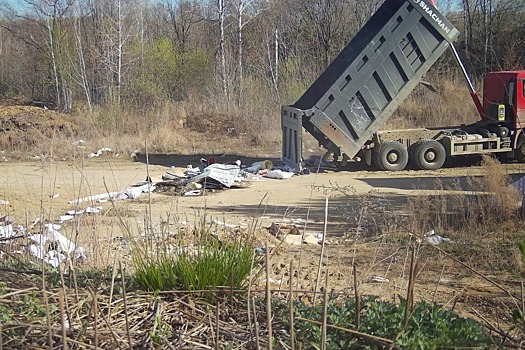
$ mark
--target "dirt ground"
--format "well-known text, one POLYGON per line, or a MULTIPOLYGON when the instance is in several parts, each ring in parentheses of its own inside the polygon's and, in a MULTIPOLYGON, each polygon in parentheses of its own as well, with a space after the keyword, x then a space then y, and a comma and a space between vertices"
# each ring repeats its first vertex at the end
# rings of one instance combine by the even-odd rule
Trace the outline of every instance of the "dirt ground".
MULTIPOLYGON (((273 288, 288 289, 290 261, 294 266, 294 282, 296 289, 311 291, 323 283, 316 283, 322 246, 316 243, 296 245, 284 243, 267 232, 272 222, 280 224, 284 235, 296 225, 301 233, 323 234, 325 204, 328 197, 328 215, 325 253, 321 271, 321 281, 326 270, 329 274, 329 287, 331 291, 353 294, 354 286, 352 271, 353 263, 357 266, 359 291, 364 294, 376 294, 390 300, 406 296, 409 262, 409 233, 394 227, 396 217, 420 215, 406 210, 407 197, 436 194, 434 187, 437 177, 444 184, 459 184, 467 191, 473 191, 464 179, 481 175, 484 170, 478 166, 441 169, 437 171, 406 171, 392 173, 362 170, 357 165, 354 171, 336 172, 332 171, 293 177, 287 180, 264 179, 255 182, 248 188, 222 190, 195 197, 183 197, 159 193, 143 194, 140 198, 93 204, 102 208, 101 214, 92 215, 84 214, 63 225, 61 232, 85 248, 87 259, 84 266, 110 266, 115 256, 129 264, 129 244, 124 237, 144 235, 145 222, 151 220, 153 227, 175 234, 181 225, 191 225, 205 216, 208 223, 217 231, 253 231, 261 247, 268 241, 271 251, 273 288), (389 236, 379 228, 390 223, 397 234, 389 236)), ((197 165, 201 155, 191 156, 161 155, 149 157, 147 165, 143 156, 135 161, 107 154, 99 157, 64 161, 39 160, 27 162, 5 162, 0 164, 0 195, 2 215, 9 215, 27 229, 37 217, 54 222, 68 210, 85 209, 90 203, 71 203, 76 198, 122 190, 149 177, 156 183, 167 172, 182 175, 187 164, 197 165)), ((511 295, 519 295, 520 280, 498 269, 474 271, 462 265, 435 248, 424 243, 416 244, 418 260, 416 289, 416 299, 439 302, 460 311, 463 315, 482 320, 481 315, 495 324, 508 324, 516 301, 511 295)), ((523 165, 507 165, 507 172, 517 179, 525 169, 523 165)), ((257 159, 226 155, 218 162, 241 159, 245 165, 257 159)), ((438 247, 447 250, 447 243, 438 247)))

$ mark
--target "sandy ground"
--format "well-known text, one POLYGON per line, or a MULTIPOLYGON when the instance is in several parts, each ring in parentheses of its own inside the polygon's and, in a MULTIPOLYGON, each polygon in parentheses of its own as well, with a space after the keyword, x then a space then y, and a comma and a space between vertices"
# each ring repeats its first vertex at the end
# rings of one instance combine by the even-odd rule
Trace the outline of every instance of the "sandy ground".
MULTIPOLYGON (((246 230, 257 222, 256 236, 262 246, 266 240, 272 248, 272 277, 275 288, 287 288, 290 279, 288 272, 289 264, 293 261, 297 290, 310 290, 315 288, 321 246, 317 244, 298 246, 283 244, 264 229, 274 222, 281 223, 285 234, 295 224, 301 231, 314 234, 323 232, 325 202, 328 197, 328 222, 326 236, 326 248, 322 271, 328 269, 331 289, 353 294, 352 266, 356 262, 361 293, 378 294, 390 299, 405 294, 408 280, 408 235, 402 235, 398 238, 386 237, 381 233, 356 236, 356 227, 359 223, 360 198, 371 197, 375 203, 381 203, 383 216, 390 212, 416 216, 420 213, 408 213, 405 205, 407 196, 435 194, 434 185, 437 178, 446 186, 458 183, 465 190, 471 190, 465 178, 481 175, 484 169, 474 166, 443 169, 431 172, 407 171, 393 173, 366 171, 356 166, 355 171, 345 172, 328 171, 284 180, 265 179, 254 183, 248 188, 223 190, 197 197, 185 197, 155 193, 137 198, 99 204, 103 211, 97 215, 81 215, 63 226, 63 233, 71 239, 86 247, 87 265, 111 264, 114 255, 129 260, 129 254, 121 238, 128 232, 134 235, 144 234, 144 223, 151 219, 154 227, 165 228, 173 234, 182 221, 191 223, 206 214, 208 222, 215 222, 218 228, 227 226, 246 230), (387 283, 374 282, 377 277, 388 279, 387 283)), ((1 206, 1 216, 10 215, 21 225, 27 227, 38 217, 54 222, 68 210, 85 208, 89 203, 69 204, 76 198, 121 190, 144 180, 148 174, 155 183, 167 172, 182 174, 185 164, 198 164, 199 156, 165 156, 150 156, 148 165, 141 159, 135 161, 107 156, 67 161, 50 161, 8 162, 0 164, 0 200, 10 202, 1 206)), ((503 289, 457 264, 426 245, 418 245, 419 266, 416 298, 431 301, 438 301, 447 305, 456 304, 464 315, 479 319, 473 308, 502 322, 507 321, 513 305, 506 290, 518 294, 519 283, 512 279, 504 283, 505 276, 496 271, 481 271, 504 285, 503 289)), ((516 178, 525 171, 523 164, 507 165, 508 172, 516 178)))
MULTIPOLYGON (((435 182, 438 178, 446 188, 458 183, 465 190, 473 190, 466 183, 465 178, 478 176, 483 173, 482 167, 466 167, 442 169, 435 171, 420 171, 386 172, 360 170, 335 172, 330 170, 305 176, 295 176, 288 180, 263 179, 253 183, 250 188, 222 190, 196 197, 184 197, 155 193, 122 203, 134 211, 136 216, 140 218, 150 210, 153 218, 158 218, 169 212, 184 216, 193 216, 195 211, 204 209, 215 216, 224 216, 233 224, 252 218, 269 218, 265 225, 276 218, 292 217, 306 220, 307 216, 315 220, 324 217, 325 198, 329 198, 329 216, 337 216, 336 210, 343 193, 359 195, 370 194, 393 198, 411 195, 426 195, 435 193, 435 182)), ((161 181, 161 176, 167 172, 182 175, 185 169, 182 164, 199 165, 200 156, 151 156, 148 164, 109 156, 71 161, 51 161, 11 162, 0 163, 0 199, 8 201, 9 205, 3 207, 3 213, 15 217, 20 224, 42 215, 49 220, 53 220, 66 211, 78 206, 68 203, 76 198, 118 191, 145 180, 149 173, 153 182, 161 181)), ((525 169, 524 164, 507 165, 508 173, 517 178, 525 169)), ((107 209, 112 205, 106 202, 103 207, 107 209)))

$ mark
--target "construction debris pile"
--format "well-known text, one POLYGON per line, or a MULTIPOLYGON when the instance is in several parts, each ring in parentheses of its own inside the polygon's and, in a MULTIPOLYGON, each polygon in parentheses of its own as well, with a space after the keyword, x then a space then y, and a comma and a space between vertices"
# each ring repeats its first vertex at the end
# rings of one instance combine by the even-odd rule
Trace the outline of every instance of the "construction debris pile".
POLYGON ((154 183, 159 192, 170 193, 186 196, 195 196, 202 195, 206 189, 210 191, 229 188, 243 188, 250 187, 253 182, 262 181, 262 177, 277 179, 288 179, 295 175, 294 171, 284 166, 275 167, 272 162, 268 160, 256 162, 247 167, 243 166, 239 160, 235 162, 225 163, 216 163, 213 157, 207 159, 201 158, 201 163, 197 168, 189 164, 184 173, 184 177, 168 172, 162 176, 162 182, 154 183))

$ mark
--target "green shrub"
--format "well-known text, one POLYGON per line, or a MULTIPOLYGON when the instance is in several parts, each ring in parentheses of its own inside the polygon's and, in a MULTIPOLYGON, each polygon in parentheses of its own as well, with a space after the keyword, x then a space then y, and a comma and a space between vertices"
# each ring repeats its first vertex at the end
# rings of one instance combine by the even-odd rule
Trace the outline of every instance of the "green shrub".
MULTIPOLYGON (((340 301, 333 299, 329 301, 327 320, 328 324, 350 329, 396 341, 396 346, 403 349, 431 349, 441 347, 451 347, 456 348, 467 347, 486 348, 491 344, 489 338, 483 331, 483 326, 473 320, 460 317, 453 311, 442 309, 440 305, 423 302, 417 303, 406 327, 403 329, 404 309, 404 301, 398 305, 379 300, 372 296, 363 298, 361 302, 360 325, 356 330, 355 323, 355 298, 350 298, 340 301)), ((327 328, 327 349, 380 349, 379 345, 367 343, 364 339, 357 338, 349 333, 327 328)), ((321 336, 321 327, 305 321, 295 321, 294 326, 296 337, 296 342, 301 344, 304 349, 314 349, 319 347, 321 336)), ((322 319, 322 304, 315 307, 296 302, 294 308, 294 314, 299 317, 318 321, 322 319)), ((287 304, 278 301, 275 308, 277 317, 283 322, 283 332, 276 332, 277 337, 282 337, 284 341, 290 341, 288 332, 289 326, 287 304)))

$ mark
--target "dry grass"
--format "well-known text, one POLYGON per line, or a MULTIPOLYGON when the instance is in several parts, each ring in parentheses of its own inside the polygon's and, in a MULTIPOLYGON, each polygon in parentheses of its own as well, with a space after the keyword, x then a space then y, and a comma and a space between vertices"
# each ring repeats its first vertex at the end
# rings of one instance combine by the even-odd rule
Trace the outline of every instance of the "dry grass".
MULTIPOLYGON (((0 135, 0 149, 21 154, 47 154, 56 159, 69 157, 77 151, 71 142, 82 139, 88 142, 91 148, 88 154, 106 146, 125 156, 138 150, 144 153, 146 146, 151 153, 195 154, 200 153, 234 153, 241 149, 260 149, 278 155, 281 137, 280 122, 280 104, 294 103, 304 86, 298 78, 287 80, 278 98, 268 82, 249 79, 244 80, 244 87, 240 99, 237 92, 231 92, 227 99, 221 92, 198 91, 182 102, 158 99, 143 105, 109 105, 94 108, 92 113, 81 105, 76 106, 72 117, 60 117, 69 123, 67 128, 59 127, 39 130, 35 122, 28 124, 29 130, 22 126, 14 127, 23 131, 18 137, 5 138, 5 134, 0 135)), ((477 120, 476 112, 461 77, 452 73, 444 74, 432 73, 426 78, 439 92, 433 93, 420 84, 385 125, 383 129, 395 129, 413 127, 427 127, 452 126, 477 120)), ((0 116, 11 107, 4 105, 0 107, 0 116)), ((53 112, 41 110, 36 112, 48 117, 53 112)), ((314 142, 308 142, 305 149, 316 149, 314 142)), ((39 117, 32 120, 43 120, 39 117)))
POLYGON ((396 129, 420 127, 435 127, 456 126, 462 124, 470 124, 480 119, 469 94, 468 90, 462 77, 453 73, 445 74, 441 72, 439 74, 431 73, 425 78, 438 92, 432 92, 420 83, 415 90, 396 111, 393 117, 388 120, 383 127, 383 129, 396 129))
POLYGON ((520 205, 520 198, 517 191, 511 186, 509 177, 504 166, 492 157, 486 156, 482 160, 483 173, 481 177, 468 178, 467 182, 472 191, 466 191, 460 186, 459 181, 454 185, 445 188, 439 179, 435 184, 436 195, 421 195, 408 198, 407 211, 411 213, 416 213, 408 223, 411 231, 423 233, 433 230, 437 233, 451 239, 457 243, 452 251, 461 259, 479 267, 484 270, 506 271, 512 275, 518 275, 525 270, 517 248, 517 243, 523 235, 522 211, 520 205), (439 194, 444 189, 448 194, 439 194))

